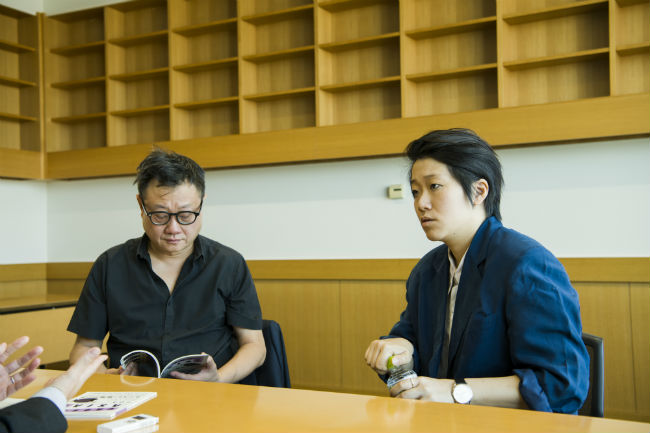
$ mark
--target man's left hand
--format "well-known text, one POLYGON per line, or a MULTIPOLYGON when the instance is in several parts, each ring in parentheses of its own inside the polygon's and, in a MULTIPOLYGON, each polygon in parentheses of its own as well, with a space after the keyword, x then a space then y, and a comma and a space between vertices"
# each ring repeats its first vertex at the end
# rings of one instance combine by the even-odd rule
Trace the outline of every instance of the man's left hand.
POLYGON ((170 373, 171 376, 178 379, 201 381, 210 382, 220 382, 220 378, 216 364, 211 356, 209 356, 206 363, 201 370, 201 371, 195 374, 187 374, 174 371, 170 373))

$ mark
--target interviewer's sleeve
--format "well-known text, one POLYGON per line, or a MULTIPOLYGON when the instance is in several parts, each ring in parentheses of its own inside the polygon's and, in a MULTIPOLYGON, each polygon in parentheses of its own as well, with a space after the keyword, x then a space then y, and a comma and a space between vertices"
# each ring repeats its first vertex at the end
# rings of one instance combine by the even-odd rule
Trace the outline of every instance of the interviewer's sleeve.
POLYGON ((53 402, 45 398, 35 397, 5 408, 0 410, 0 433, 62 433, 66 431, 67 427, 67 422, 60 410, 53 402))

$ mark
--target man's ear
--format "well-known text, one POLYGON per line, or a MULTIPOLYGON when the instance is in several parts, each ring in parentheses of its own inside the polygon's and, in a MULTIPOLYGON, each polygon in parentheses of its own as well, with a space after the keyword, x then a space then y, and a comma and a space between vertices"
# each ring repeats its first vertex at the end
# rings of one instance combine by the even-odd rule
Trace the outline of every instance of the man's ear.
POLYGON ((144 206, 142 202, 141 196, 138 194, 136 194, 136 199, 138 204, 139 210, 140 208, 141 215, 144 215, 144 206))
POLYGON ((489 185, 486 180, 481 178, 473 183, 472 187, 473 191, 473 198, 472 205, 479 205, 484 202, 488 195, 489 189, 489 185))

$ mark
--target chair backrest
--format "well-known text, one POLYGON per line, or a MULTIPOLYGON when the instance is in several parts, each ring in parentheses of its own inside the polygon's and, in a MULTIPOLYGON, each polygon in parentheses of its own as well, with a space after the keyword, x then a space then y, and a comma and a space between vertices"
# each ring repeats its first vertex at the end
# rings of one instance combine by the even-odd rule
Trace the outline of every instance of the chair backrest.
POLYGON ((267 352, 265 361, 262 366, 258 367, 254 372, 258 385, 265 386, 291 388, 289 371, 284 342, 282 332, 279 324, 272 320, 263 320, 262 330, 265 342, 267 352))
POLYGON ((582 407, 578 412, 581 415, 585 415, 595 417, 604 417, 604 349, 603 338, 586 333, 582 333, 582 338, 590 357, 589 390, 587 397, 582 407))

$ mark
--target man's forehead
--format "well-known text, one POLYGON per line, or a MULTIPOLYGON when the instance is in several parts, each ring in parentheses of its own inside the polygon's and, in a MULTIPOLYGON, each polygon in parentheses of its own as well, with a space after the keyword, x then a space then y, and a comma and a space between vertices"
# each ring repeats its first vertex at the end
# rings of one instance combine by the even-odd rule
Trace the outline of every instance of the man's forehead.
POLYGON ((194 199, 200 195, 198 188, 194 185, 188 182, 187 181, 177 185, 166 185, 162 183, 157 179, 153 179, 144 191, 146 196, 154 198, 157 197, 164 198, 173 195, 177 197, 184 197, 191 200, 194 199))

